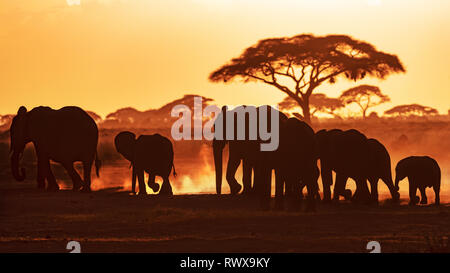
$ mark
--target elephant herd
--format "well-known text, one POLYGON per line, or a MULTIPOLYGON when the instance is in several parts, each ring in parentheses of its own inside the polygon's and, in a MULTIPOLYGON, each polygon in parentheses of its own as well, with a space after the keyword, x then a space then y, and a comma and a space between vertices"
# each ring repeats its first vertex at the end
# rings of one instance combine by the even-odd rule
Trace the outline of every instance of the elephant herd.
MULTIPOLYGON (((342 195, 345 199, 360 203, 378 203, 378 182, 380 178, 387 186, 394 202, 399 201, 399 182, 407 176, 409 181, 410 205, 420 202, 415 193, 420 190, 422 196, 421 203, 426 205, 427 201, 425 187, 433 187, 435 194, 435 203, 439 205, 440 179, 440 168, 435 160, 427 156, 412 156, 404 159, 397 163, 395 185, 392 179, 390 155, 382 143, 375 139, 368 138, 360 132, 354 129, 344 131, 339 129, 314 131, 308 124, 295 118, 289 118, 279 111, 279 148, 273 151, 261 151, 259 144, 263 140, 233 140, 228 140, 216 137, 213 141, 213 147, 216 176, 216 185, 217 193, 221 194, 222 182, 222 153, 225 146, 229 145, 229 156, 226 173, 226 179, 229 185, 231 194, 238 194, 242 188, 234 176, 241 161, 243 166, 243 187, 242 194, 254 194, 258 196, 263 209, 268 209, 270 205, 272 171, 275 175, 275 208, 283 208, 286 200, 290 208, 296 208, 303 196, 302 189, 307 187, 307 210, 314 209, 314 200, 319 198, 318 177, 322 176, 323 202, 337 201, 342 195), (348 178, 352 178, 356 183, 356 190, 354 194, 349 190, 345 189, 348 178), (331 193, 331 187, 333 183, 332 171, 337 174, 332 197, 331 193), (252 185, 252 170, 254 174, 254 180, 252 185), (370 184, 370 190, 367 184, 368 180, 370 184), (320 160, 320 173, 318 166, 320 160)), ((241 106, 229 111, 223 108, 219 121, 225 123, 226 118, 237 117, 244 107, 247 123, 249 120, 250 106, 245 107, 241 106)), ((250 125, 246 124, 246 131, 250 130, 250 125)))
MULTIPOLYGON (((409 181, 410 205, 418 204, 420 198, 416 196, 417 188, 421 193, 420 204, 428 203, 424 188, 432 186, 435 193, 435 203, 439 205, 439 196, 441 175, 439 166, 435 160, 426 156, 411 156, 399 161, 396 167, 395 185, 392 179, 390 156, 383 144, 353 129, 344 131, 339 129, 314 131, 308 124, 295 118, 290 118, 270 106, 263 106, 270 111, 261 111, 262 107, 241 106, 231 110, 223 107, 214 124, 216 130, 212 143, 216 177, 216 192, 221 195, 222 183, 222 156, 224 147, 228 144, 229 154, 225 176, 232 194, 252 195, 256 197, 262 209, 270 209, 272 172, 275 174, 275 207, 280 210, 286 206, 291 209, 299 208, 303 195, 303 188, 307 189, 307 210, 315 210, 316 199, 320 199, 318 180, 321 175, 323 194, 323 201, 339 200, 341 196, 348 200, 360 203, 378 203, 378 183, 380 179, 386 184, 394 201, 399 201, 399 182, 407 176, 409 181), (278 129, 276 149, 270 150, 261 149, 261 145, 274 141, 260 136, 255 138, 248 137, 253 127, 258 133, 263 126, 268 130, 278 129), (236 131, 231 127, 225 126, 227 120, 236 118, 244 112, 245 138, 236 137, 236 131), (243 188, 234 176, 241 162, 243 166, 243 188), (349 177, 356 181, 356 189, 354 194, 345 187, 349 177), (337 174, 332 197, 333 170, 337 174), (254 128, 251 122, 255 118, 254 128), (317 165, 320 160, 320 171, 317 165), (251 113, 257 113, 252 118, 251 113)), ((97 155, 98 129, 92 118, 80 108, 71 106, 55 110, 48 107, 37 107, 29 111, 21 106, 10 127, 11 147, 11 171, 16 180, 21 181, 25 179, 25 169, 19 167, 21 156, 27 143, 33 142, 37 157, 37 183, 39 188, 45 188, 45 180, 49 191, 60 189, 50 168, 50 160, 60 163, 66 170, 73 182, 73 189, 89 192, 91 181, 91 168, 94 163, 98 177, 101 163, 97 155), (79 175, 73 165, 77 160, 83 163, 83 180, 79 175)), ((117 134, 114 141, 116 149, 123 157, 130 161, 132 168, 132 190, 135 194, 136 177, 139 184, 139 194, 146 193, 144 171, 149 174, 148 185, 153 191, 166 196, 172 196, 173 192, 169 179, 172 169, 175 177, 174 153, 171 141, 158 134, 137 136, 127 131, 117 134), (155 175, 163 178, 162 189, 155 181, 155 175)), ((239 122, 233 122, 236 129, 239 122)))

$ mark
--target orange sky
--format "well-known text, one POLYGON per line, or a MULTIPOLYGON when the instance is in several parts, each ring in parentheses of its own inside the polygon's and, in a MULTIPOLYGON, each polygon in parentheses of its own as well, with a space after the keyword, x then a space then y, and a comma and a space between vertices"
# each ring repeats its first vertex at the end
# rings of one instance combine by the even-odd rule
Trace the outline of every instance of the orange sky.
MULTIPOLYGON (((21 104, 31 108, 42 104, 57 108, 67 105, 77 105, 104 115, 119 108, 129 106, 142 110, 160 106, 187 93, 194 93, 213 98, 221 104, 275 104, 283 98, 281 92, 262 84, 214 84, 207 81, 208 74, 262 38, 294 35, 303 33, 324 34, 348 34, 373 44, 380 50, 398 55, 406 67, 408 73, 389 77, 384 81, 366 79, 359 82, 379 85, 384 93, 391 97, 392 102, 375 108, 380 111, 398 104, 418 103, 434 107, 446 114, 450 106, 450 0, 214 0, 82 0, 78 6, 75 0, 16 0, 0 2, 0 114, 15 113, 21 104)), ((336 97, 344 89, 354 86, 354 82, 340 80, 337 85, 322 85, 317 91, 336 97)))

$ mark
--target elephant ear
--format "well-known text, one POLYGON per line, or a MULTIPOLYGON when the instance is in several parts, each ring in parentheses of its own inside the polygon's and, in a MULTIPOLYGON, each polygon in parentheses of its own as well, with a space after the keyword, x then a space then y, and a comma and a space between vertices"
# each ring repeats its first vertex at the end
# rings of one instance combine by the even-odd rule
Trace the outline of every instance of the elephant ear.
POLYGON ((17 116, 22 116, 27 113, 27 108, 24 106, 22 106, 18 109, 17 116))
POLYGON ((10 128, 10 152, 12 152, 14 148, 20 149, 25 140, 26 128, 26 117, 27 111, 26 107, 22 106, 18 109, 17 115, 13 118, 10 128))
POLYGON ((131 132, 127 131, 123 131, 116 136, 114 142, 115 140, 115 146, 117 151, 121 154, 128 160, 132 162, 134 157, 134 153, 136 138, 135 134, 131 132))

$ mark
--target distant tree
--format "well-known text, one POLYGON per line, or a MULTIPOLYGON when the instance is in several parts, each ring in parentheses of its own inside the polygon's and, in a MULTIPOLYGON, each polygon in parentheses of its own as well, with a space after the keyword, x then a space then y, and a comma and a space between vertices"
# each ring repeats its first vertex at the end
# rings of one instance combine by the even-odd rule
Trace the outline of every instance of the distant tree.
POLYGON ((315 36, 310 34, 304 34, 291 37, 273 38, 261 40, 257 44, 246 49, 241 55, 210 74, 209 79, 214 82, 227 82, 236 78, 242 78, 244 82, 257 81, 265 83, 275 87, 293 99, 302 108, 303 118, 306 122, 311 123, 310 101, 313 91, 324 82, 335 83, 338 77, 343 77, 356 81, 363 78, 367 75, 383 79, 388 75, 397 72, 406 72, 397 56, 378 51, 374 46, 368 43, 354 39, 346 35, 315 36), (288 88, 287 82, 291 82, 288 88))
POLYGON ((130 107, 123 108, 107 115, 105 120, 101 123, 104 128, 165 128, 170 127, 177 118, 171 117, 171 111, 174 106, 182 104, 188 106, 193 115, 194 113, 195 97, 202 97, 202 109, 204 109, 213 99, 191 94, 187 94, 181 98, 170 102, 157 109, 151 109, 144 111, 140 111, 134 108, 130 107))
MULTIPOLYGON (((331 98, 322 93, 311 94, 310 101, 310 112, 312 118, 317 113, 324 113, 329 114, 335 117, 339 117, 339 115, 335 113, 335 111, 345 106, 339 98, 331 98)), ((279 103, 280 110, 291 110, 299 106, 295 100, 288 96, 283 101, 279 103)))
POLYGON ((134 108, 130 107, 127 107, 119 109, 118 110, 114 112, 107 115, 105 119, 111 120, 115 120, 119 123, 127 124, 128 123, 132 124, 133 123, 137 120, 138 120, 142 112, 134 108))
POLYGON ((371 112, 368 116, 368 118, 373 119, 378 119, 379 117, 378 113, 376 112, 371 112))
POLYGON ((360 85, 349 89, 343 92, 340 97, 341 101, 346 105, 354 103, 358 105, 361 109, 363 118, 366 119, 366 114, 368 109, 386 102, 390 102, 390 98, 386 95, 382 94, 380 89, 376 86, 366 85, 360 85))
POLYGON ((15 115, 9 114, 5 115, 0 115, 0 132, 6 131, 9 130, 13 119, 15 115))
POLYGON ((385 115, 394 116, 399 116, 403 117, 408 116, 422 116, 437 115, 438 111, 435 109, 430 107, 424 106, 417 104, 412 104, 408 105, 400 105, 388 110, 384 112, 385 115))
POLYGON ((187 94, 180 98, 169 103, 156 110, 159 112, 164 115, 171 116, 171 111, 174 106, 182 104, 188 106, 193 114, 194 114, 194 107, 202 107, 202 109, 209 105, 210 102, 214 101, 213 99, 193 94, 187 94), (199 97, 203 98, 202 99, 202 105, 195 105, 195 98, 199 97))

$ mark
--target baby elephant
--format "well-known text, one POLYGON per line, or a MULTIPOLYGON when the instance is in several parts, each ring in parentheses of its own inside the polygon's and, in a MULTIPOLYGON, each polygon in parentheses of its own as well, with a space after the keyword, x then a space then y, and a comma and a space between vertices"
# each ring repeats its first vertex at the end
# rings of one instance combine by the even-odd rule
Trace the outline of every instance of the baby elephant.
POLYGON ((410 205, 415 205, 419 202, 419 198, 416 194, 418 188, 421 193, 421 199, 420 204, 427 204, 426 187, 433 187, 435 194, 435 204, 439 206, 440 200, 439 196, 441 180, 441 172, 438 163, 433 159, 427 156, 410 156, 399 161, 396 167, 396 174, 395 185, 397 192, 399 188, 398 185, 400 181, 408 176, 409 184, 410 205))
POLYGON ((155 176, 159 176, 163 178, 163 181, 159 195, 173 196, 172 188, 169 181, 170 173, 173 167, 173 174, 176 176, 175 168, 173 162, 174 155, 171 141, 165 137, 158 134, 150 135, 140 135, 137 139, 134 133, 127 131, 122 131, 115 138, 115 144, 116 150, 131 162, 132 170, 132 192, 135 193, 136 175, 139 183, 139 194, 147 194, 144 179, 144 171, 149 174, 148 185, 154 192, 158 191, 160 187, 159 184, 155 183, 155 176))

